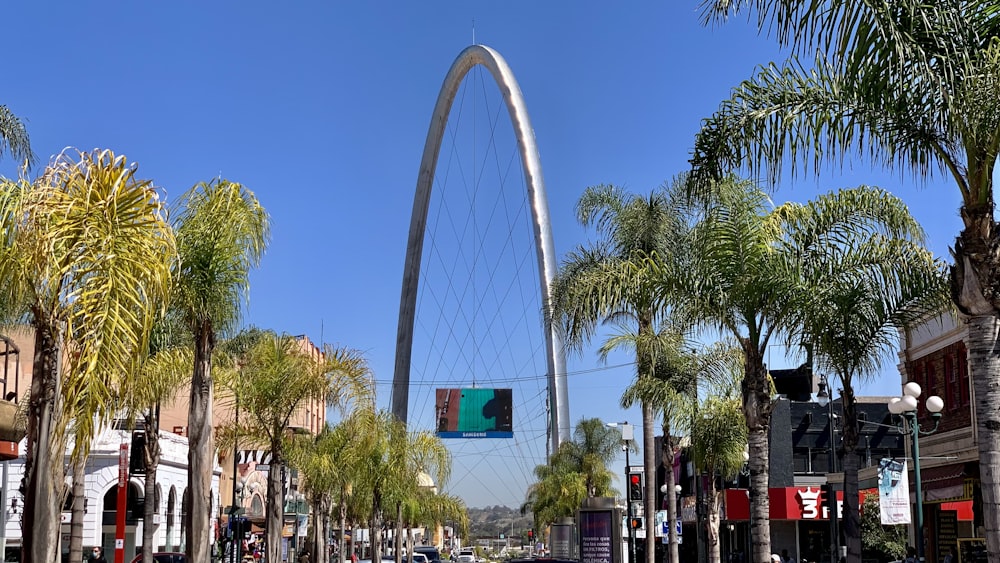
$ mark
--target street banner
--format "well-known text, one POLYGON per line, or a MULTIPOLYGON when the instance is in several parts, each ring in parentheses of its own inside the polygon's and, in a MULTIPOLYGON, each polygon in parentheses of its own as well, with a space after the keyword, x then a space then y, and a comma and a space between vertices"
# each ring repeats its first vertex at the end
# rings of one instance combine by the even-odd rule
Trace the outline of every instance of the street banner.
POLYGON ((906 462, 884 458, 879 461, 878 473, 880 516, 882 525, 910 524, 911 520, 906 462))

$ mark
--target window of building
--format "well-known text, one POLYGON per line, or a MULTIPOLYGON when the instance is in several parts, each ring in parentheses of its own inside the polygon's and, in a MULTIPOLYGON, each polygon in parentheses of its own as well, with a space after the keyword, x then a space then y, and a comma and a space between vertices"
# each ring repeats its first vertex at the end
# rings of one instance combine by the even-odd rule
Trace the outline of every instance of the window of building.
POLYGON ((944 358, 944 370, 947 383, 944 387, 944 397, 946 408, 949 412, 958 409, 958 397, 960 395, 957 372, 953 356, 955 351, 949 349, 944 358))
POLYGON ((967 352, 964 343, 959 343, 957 353, 957 361, 958 383, 957 387, 960 396, 956 402, 962 407, 968 407, 970 403, 970 392, 969 388, 970 384, 967 357, 967 352))

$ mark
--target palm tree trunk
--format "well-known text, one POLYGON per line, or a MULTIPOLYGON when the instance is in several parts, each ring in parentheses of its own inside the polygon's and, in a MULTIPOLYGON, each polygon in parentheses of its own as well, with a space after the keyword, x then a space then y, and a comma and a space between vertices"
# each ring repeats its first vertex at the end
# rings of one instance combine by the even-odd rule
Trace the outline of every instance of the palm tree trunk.
POLYGON ((83 557, 83 538, 86 489, 85 485, 86 471, 86 457, 78 456, 81 458, 73 460, 72 469, 72 496, 69 552, 70 556, 70 563, 79 563, 83 557))
POLYGON ((720 522, 719 495, 716 486, 716 479, 713 477, 709 482, 707 509, 708 525, 707 550, 709 563, 721 563, 720 530, 720 522))
MULTIPOLYGON (((654 418, 652 406, 645 403, 642 406, 644 475, 644 508, 645 520, 648 526, 655 511, 656 486, 655 479, 655 451, 654 418)), ((645 557, 646 563, 655 563, 655 535, 647 530, 645 541, 645 557)), ((679 563, 676 553, 676 542, 671 547, 673 563, 679 563)))
POLYGON ((394 543, 394 557, 396 563, 402 563, 403 531, 403 517, 402 502, 396 502, 396 521, 394 543))
POLYGON ((844 480, 844 492, 842 525, 847 546, 847 563, 861 563, 862 554, 859 507, 859 488, 858 473, 860 465, 860 458, 857 452, 859 437, 858 417, 855 398, 849 377, 842 391, 842 399, 844 414, 842 453, 844 480))
POLYGON ((158 508, 155 501, 157 469, 160 456, 160 449, 158 441, 159 404, 149 408, 144 418, 146 433, 145 447, 142 453, 145 459, 146 471, 144 482, 144 493, 145 499, 143 519, 142 550, 143 563, 153 563, 153 553, 156 549, 154 538, 155 530, 154 517, 158 508))
MULTIPOLYGON (((678 516, 680 508, 677 504, 677 495, 675 489, 676 484, 673 471, 674 461, 674 444, 668 427, 664 425, 662 441, 662 457, 665 474, 664 482, 666 489, 665 498, 667 502, 668 532, 669 556, 672 562, 679 563, 679 550, 677 530, 675 522, 679 520, 678 516)), ((651 535, 655 536, 654 530, 647 528, 647 536, 651 535)), ((650 523, 650 517, 645 518, 650 523)), ((653 514, 649 512, 645 514, 653 514)))
POLYGON ((354 535, 352 529, 352 539, 350 545, 345 545, 346 518, 347 510, 345 494, 342 486, 339 505, 339 522, 340 532, 338 542, 339 561, 336 563, 345 563, 343 562, 352 558, 350 556, 353 552, 353 539, 354 535), (350 550, 345 552, 345 549, 350 550))
POLYGON ((212 408, 213 404, 212 355, 215 343, 214 333, 210 323, 206 320, 195 332, 195 357, 188 416, 188 480, 189 508, 184 516, 187 537, 186 546, 187 560, 192 563, 207 563, 210 558, 209 534, 210 530, 211 482, 213 471, 213 458, 215 453, 212 408))
MULTIPOLYGON (((268 473, 266 508, 266 552, 267 561, 276 563, 281 561, 281 550, 282 532, 284 521, 284 489, 283 476, 287 470, 283 460, 275 457, 272 451, 272 458, 271 467, 268 473)), ((238 537, 237 541, 243 539, 238 537)))
POLYGON ((28 446, 26 456, 26 474, 24 510, 22 517, 22 560, 26 563, 51 563, 57 559, 59 542, 59 529, 64 471, 63 460, 65 445, 58 427, 60 409, 60 349, 58 344, 60 337, 56 330, 48 325, 47 318, 36 309, 34 313, 36 337, 33 364, 28 426, 28 446))
POLYGON ((380 506, 381 504, 381 494, 376 490, 373 495, 372 504, 372 511, 369 526, 370 548, 371 552, 370 559, 373 561, 380 561, 382 552, 382 523, 380 506))
POLYGON ((1000 320, 994 315, 978 315, 967 318, 969 334, 969 368, 973 386, 975 402, 976 432, 980 460, 983 518, 989 563, 1000 563, 1000 470, 1000 415, 997 407, 1000 403, 1000 347, 997 342, 1000 329, 1000 320))
POLYGON ((771 400, 769 379, 763 363, 762 354, 744 338, 743 342, 745 375, 742 387, 743 409, 748 431, 748 444, 750 480, 749 494, 751 526, 751 562, 756 563, 770 563, 771 553, 769 510, 769 440, 768 431, 770 424, 771 400))

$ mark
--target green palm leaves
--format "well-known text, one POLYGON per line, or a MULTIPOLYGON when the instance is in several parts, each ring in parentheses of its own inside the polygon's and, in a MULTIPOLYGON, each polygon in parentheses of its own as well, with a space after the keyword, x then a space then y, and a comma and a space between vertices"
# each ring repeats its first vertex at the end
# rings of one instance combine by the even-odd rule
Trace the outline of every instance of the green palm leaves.
POLYGON ((30 165, 37 159, 30 147, 28 132, 21 121, 6 105, 0 105, 0 153, 7 152, 20 162, 30 165))
POLYGON ((27 315, 35 331, 36 353, 33 365, 26 486, 25 545, 30 546, 30 560, 51 560, 57 544, 59 506, 61 499, 66 425, 76 413, 74 432, 78 444, 88 444, 98 425, 106 421, 116 407, 115 394, 127 377, 134 373, 147 349, 153 319, 162 311, 171 282, 170 270, 175 254, 174 239, 157 192, 150 182, 137 178, 135 166, 109 150, 75 154, 67 151, 55 158, 35 183, 4 181, 0 187, 0 207, 3 244, 0 253, 0 302, 7 319, 27 315))
POLYGON ((174 305, 192 328, 209 322, 214 330, 224 332, 233 328, 239 317, 239 307, 245 301, 250 271, 258 265, 268 242, 270 227, 268 216, 253 194, 240 184, 221 179, 197 185, 181 198, 173 213, 180 261, 177 268, 174 299, 174 305))

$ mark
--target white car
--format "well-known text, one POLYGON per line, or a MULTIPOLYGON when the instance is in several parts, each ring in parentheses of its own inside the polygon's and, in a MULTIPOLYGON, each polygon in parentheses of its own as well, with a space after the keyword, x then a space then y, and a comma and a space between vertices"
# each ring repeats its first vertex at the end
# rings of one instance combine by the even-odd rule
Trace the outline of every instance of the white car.
MULTIPOLYGON (((413 563, 429 563, 427 556, 422 553, 413 552, 412 557, 413 563)), ((406 560, 404 557, 404 561, 406 560)))

